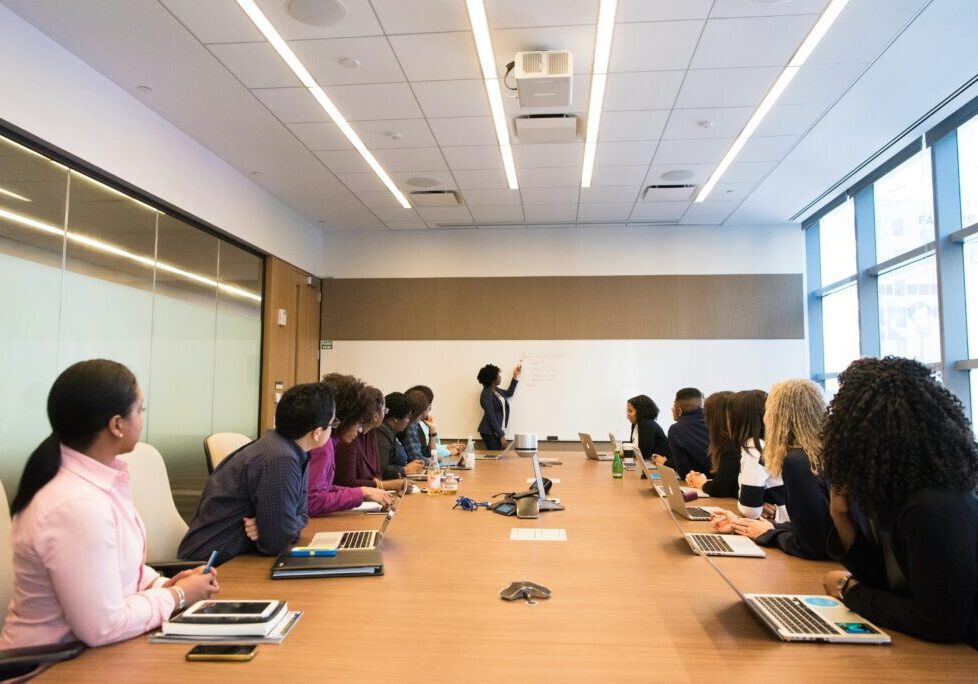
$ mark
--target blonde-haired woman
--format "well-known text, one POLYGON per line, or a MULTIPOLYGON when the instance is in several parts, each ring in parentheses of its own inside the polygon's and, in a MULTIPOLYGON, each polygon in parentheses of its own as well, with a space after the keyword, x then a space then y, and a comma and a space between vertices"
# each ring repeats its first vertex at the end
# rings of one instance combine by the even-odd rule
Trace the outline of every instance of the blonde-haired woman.
POLYGON ((822 453, 821 432, 826 417, 826 405, 821 388, 808 379, 792 379, 774 384, 766 401, 764 419, 765 446, 764 450, 765 468, 770 474, 783 479, 786 510, 791 522, 773 523, 765 519, 752 520, 727 513, 715 518, 714 525, 721 531, 731 531, 750 537, 761 545, 778 547, 790 555, 808 559, 828 559, 826 545, 829 533, 832 528, 827 485, 821 476, 822 453))

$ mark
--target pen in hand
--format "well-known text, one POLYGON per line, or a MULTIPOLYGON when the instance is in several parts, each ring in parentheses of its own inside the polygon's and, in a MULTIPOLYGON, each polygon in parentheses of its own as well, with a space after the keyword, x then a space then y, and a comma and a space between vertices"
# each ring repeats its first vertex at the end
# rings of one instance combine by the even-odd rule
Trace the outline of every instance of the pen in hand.
POLYGON ((218 552, 215 548, 212 552, 201 574, 209 574, 218 556, 218 552))

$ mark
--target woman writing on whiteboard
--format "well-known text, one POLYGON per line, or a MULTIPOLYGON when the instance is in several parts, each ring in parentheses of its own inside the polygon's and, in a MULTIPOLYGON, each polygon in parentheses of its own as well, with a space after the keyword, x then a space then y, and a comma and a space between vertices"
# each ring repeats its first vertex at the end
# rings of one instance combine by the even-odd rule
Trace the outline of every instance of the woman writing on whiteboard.
POLYGON ((508 399, 513 396, 521 371, 521 365, 515 366, 509 386, 505 389, 500 389, 501 376, 499 367, 492 364, 488 364, 479 370, 477 377, 479 382, 483 387, 480 398, 480 404, 484 413, 478 429, 487 450, 499 450, 505 448, 508 442, 505 436, 505 429, 508 423, 509 415, 509 408, 508 399))

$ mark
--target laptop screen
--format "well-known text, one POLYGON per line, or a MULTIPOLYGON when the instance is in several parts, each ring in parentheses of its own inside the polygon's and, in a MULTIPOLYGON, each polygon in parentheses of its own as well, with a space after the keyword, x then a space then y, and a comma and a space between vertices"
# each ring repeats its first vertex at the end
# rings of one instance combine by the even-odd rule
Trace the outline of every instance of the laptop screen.
POLYGON ((544 486, 542 474, 537 451, 533 451, 531 457, 538 496, 539 499, 546 499, 546 492, 544 486))

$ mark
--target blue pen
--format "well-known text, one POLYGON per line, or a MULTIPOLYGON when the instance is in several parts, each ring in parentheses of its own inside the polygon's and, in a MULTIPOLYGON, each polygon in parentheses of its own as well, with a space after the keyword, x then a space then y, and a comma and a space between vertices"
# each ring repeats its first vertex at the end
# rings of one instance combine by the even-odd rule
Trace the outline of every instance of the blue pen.
POLYGON ((203 571, 202 570, 203 574, 209 574, 218 556, 218 550, 213 550, 203 571))

